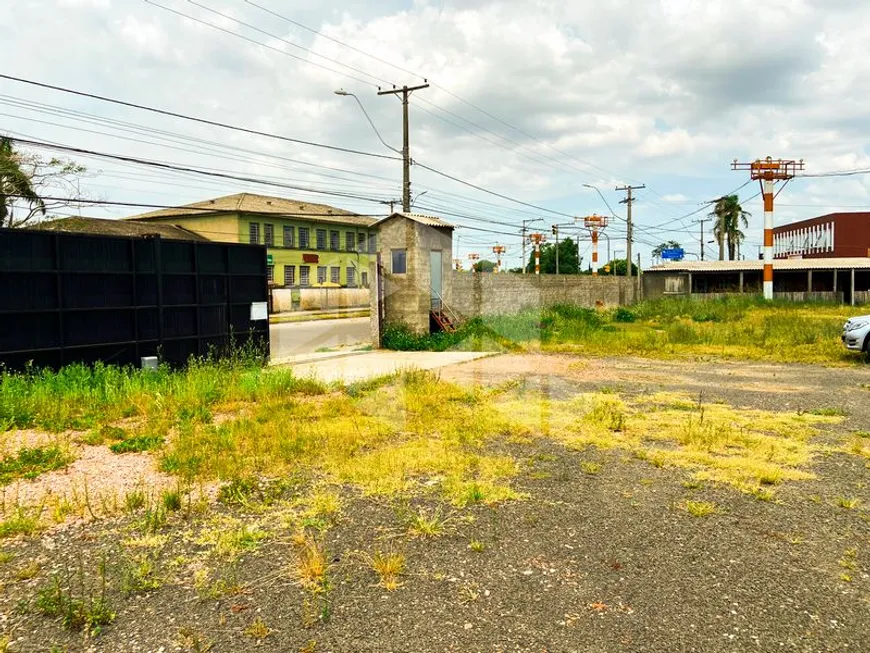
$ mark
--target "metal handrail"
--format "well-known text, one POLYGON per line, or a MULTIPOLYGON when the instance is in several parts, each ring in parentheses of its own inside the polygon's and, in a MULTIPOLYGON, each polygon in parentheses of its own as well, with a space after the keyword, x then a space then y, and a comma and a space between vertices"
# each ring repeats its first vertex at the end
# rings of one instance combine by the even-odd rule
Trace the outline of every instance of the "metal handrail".
POLYGON ((430 287, 430 292, 436 296, 440 304, 440 310, 443 312, 447 312, 448 316, 454 323, 454 324, 458 323, 458 319, 456 315, 443 299, 440 293, 439 293, 430 287))

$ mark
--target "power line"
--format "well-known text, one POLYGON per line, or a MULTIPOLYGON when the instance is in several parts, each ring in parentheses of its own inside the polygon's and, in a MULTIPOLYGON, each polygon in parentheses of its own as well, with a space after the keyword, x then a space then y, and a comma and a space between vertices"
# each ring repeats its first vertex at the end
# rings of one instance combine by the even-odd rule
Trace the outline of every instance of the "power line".
POLYGON ((400 158, 388 155, 367 152, 288 137, 202 118, 195 117, 167 110, 161 109, 90 93, 79 91, 64 87, 53 85, 8 75, 0 73, 0 79, 5 79, 47 89, 66 93, 150 112, 162 115, 181 119, 258 136, 346 153, 389 160, 400 160, 400 158))

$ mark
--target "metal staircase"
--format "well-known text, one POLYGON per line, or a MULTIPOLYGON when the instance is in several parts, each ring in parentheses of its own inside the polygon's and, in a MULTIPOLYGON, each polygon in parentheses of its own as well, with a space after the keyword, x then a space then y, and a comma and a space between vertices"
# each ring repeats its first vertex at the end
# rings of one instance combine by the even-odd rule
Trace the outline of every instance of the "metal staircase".
POLYGON ((448 333, 452 333, 456 331, 458 323, 457 315, 445 304, 440 294, 433 290, 430 311, 431 323, 441 331, 448 333))

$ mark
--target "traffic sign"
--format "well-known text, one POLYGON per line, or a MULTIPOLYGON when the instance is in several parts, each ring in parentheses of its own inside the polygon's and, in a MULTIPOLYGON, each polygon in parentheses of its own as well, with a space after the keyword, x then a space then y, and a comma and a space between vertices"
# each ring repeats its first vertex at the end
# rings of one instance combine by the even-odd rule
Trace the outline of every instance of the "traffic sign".
POLYGON ((267 265, 272 265, 273 263, 273 255, 271 254, 267 254, 267 265))
POLYGON ((666 260, 679 261, 683 259, 685 255, 684 249, 680 248, 674 248, 670 249, 666 249, 661 252, 661 259, 666 260))

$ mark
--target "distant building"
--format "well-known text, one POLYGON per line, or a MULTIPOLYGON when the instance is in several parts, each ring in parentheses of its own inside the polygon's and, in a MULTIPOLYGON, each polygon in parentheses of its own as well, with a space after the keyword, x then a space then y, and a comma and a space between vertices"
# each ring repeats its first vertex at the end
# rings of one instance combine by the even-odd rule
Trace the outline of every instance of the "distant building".
POLYGON ((774 230, 774 257, 778 259, 799 258, 837 258, 870 256, 870 212, 852 212, 850 213, 834 213, 777 227, 774 230))
POLYGON ((157 236, 169 240, 196 241, 209 241, 205 237, 181 227, 168 224, 145 224, 115 219, 108 219, 81 217, 68 217, 41 222, 27 227, 36 230, 111 236, 140 237, 157 236))
POLYGON ((266 245, 269 279, 274 286, 294 288, 342 286, 347 287, 369 286, 369 264, 377 252, 377 230, 374 219, 334 207, 305 201, 245 193, 240 193, 168 209, 164 209, 130 217, 127 221, 174 225, 214 241, 266 245))

